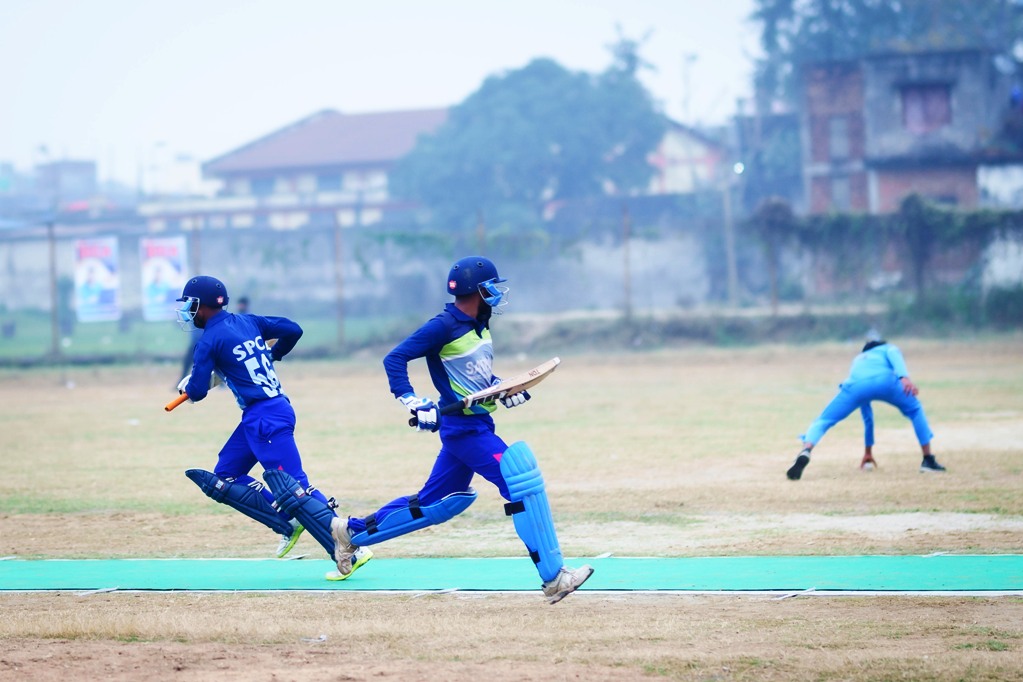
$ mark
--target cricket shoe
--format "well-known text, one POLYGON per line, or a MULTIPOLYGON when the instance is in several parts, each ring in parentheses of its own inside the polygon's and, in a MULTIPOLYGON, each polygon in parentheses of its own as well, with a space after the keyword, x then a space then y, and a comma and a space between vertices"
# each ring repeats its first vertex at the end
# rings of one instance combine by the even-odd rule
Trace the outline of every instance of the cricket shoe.
POLYGON ((550 604, 555 604, 571 593, 578 589, 592 574, 594 569, 588 565, 584 565, 577 569, 561 568, 556 576, 551 580, 543 583, 542 589, 550 604))
POLYGON ((290 519, 290 523, 293 529, 291 535, 281 535, 278 547, 276 553, 276 558, 284 558, 294 547, 305 528, 295 519, 290 519))
POLYGON ((810 450, 804 449, 799 454, 790 468, 786 472, 787 478, 791 480, 800 480, 803 471, 810 461, 810 450))
POLYGON ((347 526, 347 522, 335 516, 331 521, 331 535, 335 543, 334 555, 334 559, 337 565, 337 569, 339 574, 346 577, 353 571, 353 557, 358 547, 352 544, 351 537, 347 526))
POLYGON ((919 471, 922 473, 938 473, 945 472, 946 468, 937 462, 934 455, 924 455, 919 471))
POLYGON ((860 469, 864 471, 870 471, 874 470, 877 466, 876 462, 871 455, 865 455, 862 460, 860 465, 860 469))
POLYGON ((338 571, 330 571, 325 576, 326 580, 331 581, 340 581, 345 580, 353 575, 356 570, 373 558, 373 552, 368 548, 364 547, 360 547, 355 550, 351 557, 351 569, 349 573, 343 575, 338 571))

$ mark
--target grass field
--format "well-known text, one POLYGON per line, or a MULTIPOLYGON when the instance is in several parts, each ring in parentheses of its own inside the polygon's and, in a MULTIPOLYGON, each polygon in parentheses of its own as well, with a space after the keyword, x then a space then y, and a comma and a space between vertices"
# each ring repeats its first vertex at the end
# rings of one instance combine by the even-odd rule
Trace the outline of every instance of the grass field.
MULTIPOLYGON (((863 430, 855 416, 825 436, 801 482, 784 479, 802 432, 833 394, 857 348, 854 343, 738 349, 683 349, 620 355, 562 355, 563 364, 523 408, 497 414, 499 432, 507 441, 526 440, 540 459, 565 556, 677 556, 1021 553, 1023 540, 1023 338, 1013 336, 966 342, 900 340, 936 436, 933 446, 948 475, 922 475, 911 426, 890 407, 876 405, 878 471, 859 472, 863 430)), ((578 593, 550 607, 537 594, 384 594, 0 593, 0 679, 309 679, 651 679, 827 679, 990 680, 1023 679, 1023 599, 1016 597, 819 597, 778 600, 763 596, 578 593)), ((270 532, 207 499, 181 473, 188 467, 212 468, 219 447, 237 423, 238 411, 227 391, 165 414, 179 367, 175 364, 0 371, 5 470, 0 490, 0 555, 27 558, 263 557, 276 545, 270 532)), ((404 427, 402 411, 388 393, 378 356, 338 362, 283 362, 277 369, 299 415, 297 436, 312 483, 341 500, 343 513, 366 514, 393 496, 416 491, 431 466, 438 442, 404 427)), ((477 481, 481 497, 465 515, 376 548, 378 557, 521 556, 522 549, 492 487, 477 481)), ((545 357, 500 358, 496 371, 507 376, 545 357)), ((296 551, 319 553, 313 539, 304 537, 296 551)), ((425 368, 417 367, 413 383, 426 387, 425 368)))

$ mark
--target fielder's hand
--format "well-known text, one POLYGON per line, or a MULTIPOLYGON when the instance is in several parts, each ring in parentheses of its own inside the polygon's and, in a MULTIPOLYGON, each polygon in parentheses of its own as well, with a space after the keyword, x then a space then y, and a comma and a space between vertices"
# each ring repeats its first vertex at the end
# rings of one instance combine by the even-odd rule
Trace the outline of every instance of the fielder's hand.
POLYGON ((531 398, 530 394, 525 390, 518 393, 500 399, 501 404, 505 407, 509 409, 523 404, 531 398))
POLYGON ((187 374, 178 384, 177 389, 180 395, 185 393, 185 389, 187 385, 191 378, 191 374, 187 374))
POLYGON ((412 393, 407 393, 397 398, 411 412, 412 416, 409 420, 409 424, 419 432, 436 432, 438 428, 439 417, 437 407, 431 400, 419 397, 412 393))

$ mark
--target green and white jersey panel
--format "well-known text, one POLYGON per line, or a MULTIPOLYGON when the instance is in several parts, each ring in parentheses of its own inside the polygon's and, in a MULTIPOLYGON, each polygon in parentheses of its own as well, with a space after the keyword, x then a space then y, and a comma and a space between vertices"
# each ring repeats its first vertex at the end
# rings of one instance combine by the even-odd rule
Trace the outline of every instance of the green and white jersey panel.
MULTIPOLYGON (((463 397, 489 387, 493 374, 493 346, 489 329, 483 329, 481 336, 471 329, 462 336, 447 343, 441 350, 439 354, 451 388, 457 396, 463 397)), ((489 403, 464 410, 465 414, 479 414, 493 412, 496 408, 496 403, 489 403)))

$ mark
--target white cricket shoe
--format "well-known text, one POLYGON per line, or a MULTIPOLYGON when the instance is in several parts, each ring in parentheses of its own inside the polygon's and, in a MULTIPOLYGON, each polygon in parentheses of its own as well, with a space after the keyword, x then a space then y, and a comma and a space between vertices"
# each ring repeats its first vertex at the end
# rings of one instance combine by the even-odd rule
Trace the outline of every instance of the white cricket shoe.
POLYGON ((305 528, 295 519, 291 519, 290 523, 293 529, 290 535, 281 534, 276 553, 276 558, 284 558, 294 547, 305 528))
POLYGON ((338 573, 343 576, 347 576, 353 572, 353 557, 358 548, 351 543, 351 538, 347 526, 347 522, 335 516, 331 521, 331 534, 335 543, 334 558, 337 565, 338 573))
POLYGON ((548 599, 549 603, 553 604, 558 602, 581 586, 593 574, 594 570, 590 565, 584 565, 576 569, 561 568, 556 576, 551 580, 543 583, 542 589, 544 594, 548 599))

